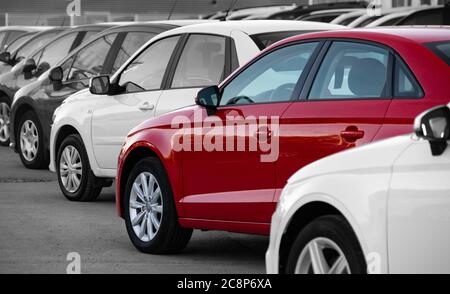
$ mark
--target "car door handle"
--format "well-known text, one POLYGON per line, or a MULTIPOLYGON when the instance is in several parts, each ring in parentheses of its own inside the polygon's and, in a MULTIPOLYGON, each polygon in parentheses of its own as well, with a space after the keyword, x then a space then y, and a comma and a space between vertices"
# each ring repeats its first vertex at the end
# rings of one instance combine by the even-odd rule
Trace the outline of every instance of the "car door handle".
POLYGON ((341 131, 340 135, 345 141, 350 142, 354 142, 364 137, 364 131, 360 130, 355 126, 349 126, 343 131, 341 131))
POLYGON ((141 104, 138 108, 143 111, 147 111, 152 110, 154 109, 154 105, 147 102, 145 102, 141 104))

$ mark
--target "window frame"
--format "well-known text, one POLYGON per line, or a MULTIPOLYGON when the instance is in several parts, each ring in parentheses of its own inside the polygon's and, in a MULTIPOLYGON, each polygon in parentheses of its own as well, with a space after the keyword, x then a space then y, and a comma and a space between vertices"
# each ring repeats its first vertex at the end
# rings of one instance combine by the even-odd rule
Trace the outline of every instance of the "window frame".
POLYGON ((393 98, 391 99, 398 99, 396 100, 405 99, 423 99, 425 96, 425 92, 419 81, 409 66, 399 54, 395 53, 394 56, 394 62, 392 70, 393 70, 392 77, 392 94, 393 98), (399 62, 402 64, 406 71, 406 76, 413 80, 414 85, 412 86, 417 86, 420 93, 419 97, 398 96, 395 95, 396 81, 397 77, 396 72, 397 65, 399 62))
POLYGON ((326 40, 321 38, 317 38, 313 39, 301 40, 285 44, 264 52, 240 68, 238 70, 233 76, 226 80, 221 84, 220 89, 220 99, 222 99, 223 91, 225 87, 226 87, 244 71, 255 63, 269 54, 281 49, 288 47, 302 44, 313 43, 318 43, 315 49, 307 63, 298 80, 295 87, 290 100, 286 101, 263 102, 251 103, 247 104, 227 105, 220 105, 220 102, 217 107, 218 109, 227 108, 232 108, 266 104, 287 103, 298 101, 306 81, 310 74, 313 66, 319 57, 321 53, 326 42, 326 40))
POLYGON ((219 83, 225 79, 229 75, 230 75, 233 69, 233 63, 232 59, 233 55, 233 50, 237 51, 236 50, 234 42, 231 37, 219 34, 209 33, 194 33, 184 33, 183 35, 184 39, 180 39, 181 43, 175 59, 173 61, 175 62, 168 68, 170 69, 167 76, 167 79, 164 84, 163 90, 173 90, 188 89, 203 88, 212 85, 205 85, 185 87, 171 87, 175 74, 177 68, 181 58, 181 56, 186 46, 189 39, 191 35, 198 36, 200 35, 220 37, 225 39, 225 53, 224 70, 221 79, 219 83))

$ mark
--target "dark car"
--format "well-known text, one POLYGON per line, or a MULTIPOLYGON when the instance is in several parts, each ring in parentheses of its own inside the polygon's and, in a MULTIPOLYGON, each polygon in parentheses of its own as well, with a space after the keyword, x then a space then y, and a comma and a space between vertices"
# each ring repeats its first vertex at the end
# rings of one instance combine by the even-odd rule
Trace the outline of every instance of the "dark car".
POLYGON ((0 144, 5 146, 9 145, 9 116, 10 108, 14 95, 18 89, 33 82, 44 72, 49 69, 85 40, 103 30, 113 25, 86 25, 63 31, 62 33, 60 29, 53 30, 49 33, 43 35, 42 38, 33 38, 34 41, 26 41, 26 45, 19 47, 14 54, 14 60, 10 59, 10 65, 14 65, 10 71, 0 75, 0 144), (54 38, 48 39, 49 36, 54 38))
POLYGON ((325 3, 321 4, 309 5, 301 5, 291 10, 279 12, 275 13, 268 17, 270 19, 280 19, 293 20, 303 15, 305 15, 314 11, 318 11, 331 9, 362 8, 366 8, 368 4, 364 1, 349 1, 347 2, 325 3))
POLYGON ((450 1, 445 5, 416 11, 405 17, 396 23, 396 25, 450 25, 450 1))
POLYGON ((47 168, 49 160, 49 139, 53 112, 68 96, 82 89, 87 88, 91 77, 98 75, 111 75, 142 45, 156 35, 177 26, 172 24, 152 23, 137 23, 110 28, 95 36, 87 43, 79 47, 63 59, 57 63, 55 67, 43 75, 35 82, 19 90, 14 99, 11 111, 10 125, 11 137, 11 146, 19 155, 24 166, 28 168, 47 168))

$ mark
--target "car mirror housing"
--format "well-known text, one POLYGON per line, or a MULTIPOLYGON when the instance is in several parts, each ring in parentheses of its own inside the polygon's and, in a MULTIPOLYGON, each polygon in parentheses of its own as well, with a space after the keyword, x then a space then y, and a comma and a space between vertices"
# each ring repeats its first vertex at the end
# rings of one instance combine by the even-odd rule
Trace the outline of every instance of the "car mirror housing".
POLYGON ((446 149, 448 144, 447 142, 450 138, 450 110, 447 106, 443 105, 444 106, 438 106, 426 111, 421 114, 415 119, 414 126, 414 131, 417 136, 426 140, 430 142, 431 151, 433 156, 438 156, 442 154, 446 149))
POLYGON ((5 63, 8 64, 11 62, 11 56, 9 52, 5 51, 1 53, 0 54, 0 61, 5 63))
POLYGON ((195 100, 196 104, 207 109, 208 113, 208 114, 212 114, 217 108, 219 104, 220 100, 220 91, 218 87, 216 86, 209 86, 199 91, 195 100))
POLYGON ((58 67, 52 68, 49 73, 49 80, 53 83, 53 87, 55 91, 57 91, 61 89, 62 87, 63 71, 61 67, 59 65, 58 67))
POLYGON ((109 76, 105 75, 101 75, 103 76, 97 76, 90 79, 89 88, 90 92, 93 94, 98 95, 105 95, 109 93, 110 87, 110 83, 109 76))
POLYGON ((31 58, 26 60, 23 67, 23 71, 25 79, 30 79, 32 75, 32 71, 36 69, 37 67, 35 62, 34 59, 31 58))

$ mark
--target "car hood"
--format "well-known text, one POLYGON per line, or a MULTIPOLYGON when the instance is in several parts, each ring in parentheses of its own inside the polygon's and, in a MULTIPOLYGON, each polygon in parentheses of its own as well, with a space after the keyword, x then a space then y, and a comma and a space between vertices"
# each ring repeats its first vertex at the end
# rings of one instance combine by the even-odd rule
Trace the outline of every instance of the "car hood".
POLYGON ((289 178, 288 183, 293 183, 305 180, 310 178, 327 174, 343 173, 365 173, 380 172, 386 170, 390 170, 394 162, 403 152, 410 145, 416 140, 412 134, 409 134, 380 141, 360 147, 351 149, 326 157, 302 168, 289 178))
MULTIPOLYGON (((195 111, 202 111, 202 108, 196 105, 193 105, 166 113, 162 115, 145 121, 135 127, 129 132, 128 136, 131 136, 137 133, 147 129, 154 128, 171 128, 175 118, 186 118, 190 119, 195 111)), ((176 128, 180 125, 176 124, 176 128)))
POLYGON ((63 103, 66 104, 75 102, 80 100, 93 99, 93 96, 97 96, 98 95, 91 94, 88 88, 85 88, 71 95, 65 99, 63 103))

